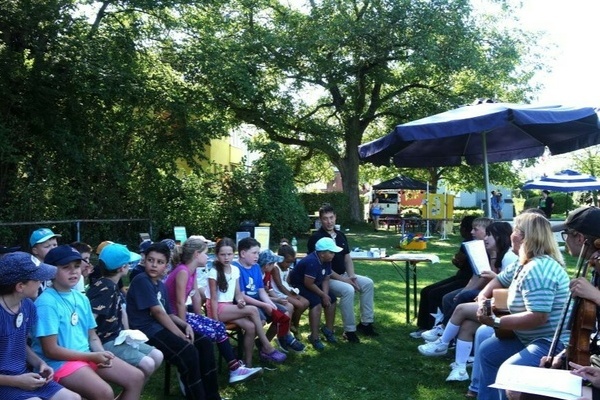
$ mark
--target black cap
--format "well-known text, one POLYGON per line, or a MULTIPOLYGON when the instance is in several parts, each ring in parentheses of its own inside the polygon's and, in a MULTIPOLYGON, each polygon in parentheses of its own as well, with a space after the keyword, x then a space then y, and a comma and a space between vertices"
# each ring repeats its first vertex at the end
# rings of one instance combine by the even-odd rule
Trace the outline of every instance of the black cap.
POLYGON ((576 209, 571 212, 564 223, 553 226, 552 230, 555 232, 567 229, 572 229, 585 235, 600 238, 600 208, 593 206, 585 206, 576 209))

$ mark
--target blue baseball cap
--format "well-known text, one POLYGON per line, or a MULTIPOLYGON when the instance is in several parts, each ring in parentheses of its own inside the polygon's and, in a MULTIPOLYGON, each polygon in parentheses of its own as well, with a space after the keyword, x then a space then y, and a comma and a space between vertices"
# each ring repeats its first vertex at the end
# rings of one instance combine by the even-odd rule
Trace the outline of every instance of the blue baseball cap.
POLYGON ((38 281, 46 281, 54 278, 56 274, 57 268, 40 261, 34 256, 25 252, 19 251, 7 254, 0 259, 0 285, 8 285, 23 281, 33 280, 38 281))
POLYGON ((153 244, 152 240, 148 239, 146 239, 142 241, 139 246, 139 253, 145 253, 145 252, 149 246, 153 244))
POLYGON ((109 270, 115 270, 127 264, 134 263, 140 261, 141 257, 139 254, 129 251, 127 247, 124 245, 116 243, 112 243, 105 246, 100 253, 99 258, 104 264, 105 268, 109 270))
POLYGON ((282 262, 284 258, 284 257, 278 255, 269 249, 267 249, 260 252, 258 260, 259 265, 262 266, 272 263, 278 262, 282 262))
POLYGON ((328 251, 336 253, 340 252, 343 250, 342 248, 337 246, 335 242, 332 238, 325 237, 318 240, 315 245, 315 250, 318 251, 328 251))
POLYGON ((46 241, 52 238, 58 237, 62 237, 62 235, 58 234, 56 234, 51 230, 47 228, 40 228, 31 234, 29 242, 31 247, 35 246, 35 245, 46 241))
POLYGON ((73 261, 81 260, 83 259, 80 253, 74 248, 69 245, 62 245, 54 248, 49 251, 45 257, 44 260, 45 263, 56 266, 63 266, 68 264, 73 261))

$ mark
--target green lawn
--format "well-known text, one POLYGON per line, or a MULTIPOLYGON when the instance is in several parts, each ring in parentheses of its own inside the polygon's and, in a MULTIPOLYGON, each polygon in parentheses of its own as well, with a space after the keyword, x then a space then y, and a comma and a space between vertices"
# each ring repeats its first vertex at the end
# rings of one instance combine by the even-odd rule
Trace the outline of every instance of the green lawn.
MULTIPOLYGON (((223 370, 220 375, 221 393, 224 398, 249 400, 268 399, 302 400, 311 399, 343 400, 351 398, 358 399, 408 399, 422 400, 445 399, 463 399, 469 382, 444 382, 454 355, 451 351, 448 356, 437 358, 426 358, 418 353, 417 346, 423 341, 411 339, 408 335, 416 326, 406 324, 405 305, 405 283, 388 262, 356 262, 357 273, 371 277, 375 282, 376 329, 381 335, 373 339, 361 337, 361 344, 355 345, 341 341, 341 320, 338 312, 336 320, 336 333, 341 342, 336 345, 328 345, 324 352, 318 353, 308 346, 306 352, 300 355, 291 355, 283 366, 269 365, 261 378, 233 387, 227 386, 227 373, 223 370)), ((454 274, 456 270, 450 261, 460 242, 459 235, 448 235, 449 240, 441 241, 439 235, 429 240, 426 252, 437 254, 440 258, 440 264, 422 263, 418 265, 418 289, 454 274)), ((399 235, 391 231, 375 231, 362 225, 347 232, 351 247, 366 249, 373 247, 386 247, 388 255, 401 251, 397 249, 399 235)), ((164 374, 162 368, 151 378, 142 399, 162 399, 164 374)), ((171 398, 181 398, 173 372, 171 398)), ((306 237, 299 244, 299 251, 305 251, 306 237)), ((302 332, 306 336, 308 329, 306 316, 302 332)))

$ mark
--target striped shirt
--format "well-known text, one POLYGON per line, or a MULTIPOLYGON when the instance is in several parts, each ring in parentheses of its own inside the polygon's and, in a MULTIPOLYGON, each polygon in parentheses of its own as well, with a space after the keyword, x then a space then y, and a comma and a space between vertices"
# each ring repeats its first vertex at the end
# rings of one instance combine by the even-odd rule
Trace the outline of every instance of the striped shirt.
MULTIPOLYGON (((498 275, 498 279, 504 287, 509 287, 508 300, 508 306, 511 314, 527 311, 545 313, 549 314, 548 320, 542 325, 536 328, 528 330, 514 330, 517 336, 525 346, 537 339, 544 339, 552 341, 556 328, 560 322, 564 307, 569 297, 569 278, 564 268, 555 260, 548 256, 541 256, 533 259, 524 266, 516 268, 507 268, 498 275)), ((563 331, 560 339, 563 344, 567 344, 569 340, 569 331, 563 331)))

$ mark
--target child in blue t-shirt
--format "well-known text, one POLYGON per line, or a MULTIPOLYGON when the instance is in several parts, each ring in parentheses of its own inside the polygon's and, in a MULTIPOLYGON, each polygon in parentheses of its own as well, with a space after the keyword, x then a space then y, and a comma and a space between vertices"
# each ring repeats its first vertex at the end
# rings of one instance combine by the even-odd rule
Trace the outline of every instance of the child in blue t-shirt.
POLYGON ((296 340, 290 332, 290 317, 286 314, 287 310, 284 306, 278 305, 273 302, 264 288, 261 268, 257 263, 259 258, 260 248, 260 243, 254 238, 248 237, 241 240, 238 245, 238 261, 235 261, 231 264, 238 267, 240 271, 239 286, 246 303, 257 307, 262 320, 269 322, 273 322, 267 331, 267 338, 271 339, 274 335, 276 330, 277 339, 282 351, 286 352, 290 349, 297 351, 302 351, 304 346, 300 344, 303 348, 297 350, 292 347, 296 340))
POLYGON ((27 344, 27 338, 32 328, 37 321, 36 309, 32 299, 36 298, 42 281, 53 279, 57 271, 55 267, 41 263, 36 257, 24 252, 14 252, 0 257, 0 347, 2 351, 0 355, 0 399, 19 399, 40 398, 52 400, 79 400, 80 396, 58 384, 54 379, 54 370, 42 359, 33 352, 27 344))

